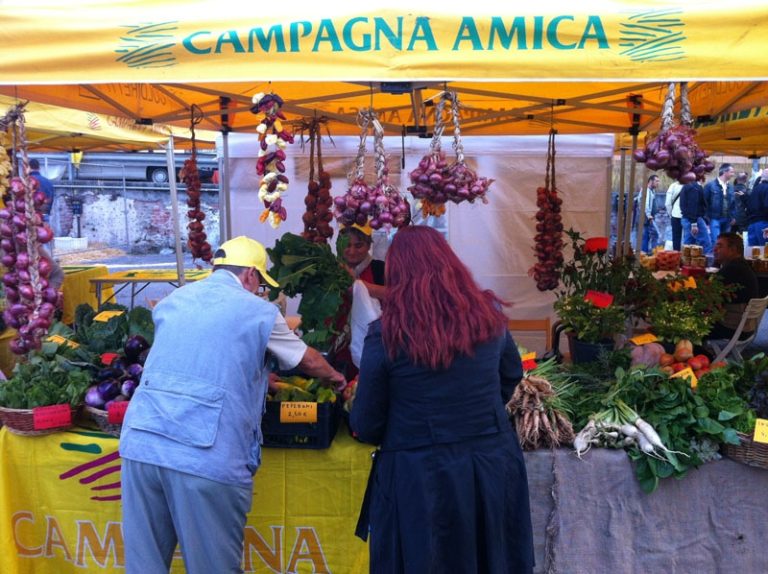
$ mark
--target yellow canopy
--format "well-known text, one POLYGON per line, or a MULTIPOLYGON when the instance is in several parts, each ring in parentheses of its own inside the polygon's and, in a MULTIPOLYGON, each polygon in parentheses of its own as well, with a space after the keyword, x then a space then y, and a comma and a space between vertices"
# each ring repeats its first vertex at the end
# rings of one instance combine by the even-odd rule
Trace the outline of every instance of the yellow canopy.
MULTIPOLYGON (((37 101, 132 119, 138 122, 187 126, 192 103, 203 109, 205 129, 220 129, 225 105, 229 130, 252 131, 257 123, 249 111, 253 94, 273 91, 285 98, 284 110, 292 120, 317 114, 328 118, 331 134, 358 134, 357 111, 371 106, 378 111, 389 135, 431 128, 434 121, 431 104, 438 93, 447 88, 457 92, 462 103, 462 131, 467 134, 541 134, 554 125, 560 133, 628 132, 632 123, 631 111, 639 117, 638 129, 655 132, 667 82, 688 79, 694 118, 714 118, 766 105, 768 67, 755 59, 768 45, 760 25, 768 21, 768 5, 762 0, 737 0, 727 3, 607 2, 503 4, 481 0, 466 7, 428 0, 418 3, 388 2, 386 7, 330 4, 251 3, 226 9, 220 3, 136 0, 117 3, 93 0, 72 9, 72 3, 11 0, 0 4, 0 93, 37 101)), ((707 146, 713 151, 743 136, 711 130, 707 146)))

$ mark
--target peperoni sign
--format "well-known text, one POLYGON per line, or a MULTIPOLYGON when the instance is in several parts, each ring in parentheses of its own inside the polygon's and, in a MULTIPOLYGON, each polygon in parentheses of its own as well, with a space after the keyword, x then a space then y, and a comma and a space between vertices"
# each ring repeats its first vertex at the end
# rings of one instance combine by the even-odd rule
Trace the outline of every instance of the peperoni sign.
POLYGON ((121 35, 117 61, 134 68, 153 68, 168 67, 197 58, 235 58, 256 55, 327 54, 379 54, 482 53, 563 53, 586 50, 612 52, 621 57, 640 62, 667 62, 684 58, 685 28, 680 10, 666 9, 622 15, 619 20, 614 14, 607 23, 600 14, 505 15, 436 17, 424 15, 367 16, 361 15, 340 19, 298 20, 224 29, 208 28, 189 30, 180 20, 124 27, 129 31, 121 35))

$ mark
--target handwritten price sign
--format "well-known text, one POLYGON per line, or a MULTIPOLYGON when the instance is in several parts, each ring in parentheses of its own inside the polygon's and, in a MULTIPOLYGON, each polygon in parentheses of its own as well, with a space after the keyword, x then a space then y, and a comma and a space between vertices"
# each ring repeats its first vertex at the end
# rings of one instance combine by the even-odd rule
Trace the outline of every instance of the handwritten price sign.
POLYGON ((317 411, 317 403, 313 402, 293 402, 289 401, 280 403, 280 423, 316 423, 318 418, 317 411))

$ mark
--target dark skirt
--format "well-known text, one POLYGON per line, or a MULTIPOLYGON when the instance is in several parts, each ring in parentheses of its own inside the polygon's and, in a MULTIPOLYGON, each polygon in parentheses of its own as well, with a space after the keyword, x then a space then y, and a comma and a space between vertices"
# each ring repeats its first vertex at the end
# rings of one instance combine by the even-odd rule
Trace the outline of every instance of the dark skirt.
POLYGON ((529 574, 534 566, 532 533, 527 479, 524 459, 515 434, 507 432, 470 439, 456 443, 399 451, 380 452, 372 476, 369 513, 370 527, 370 572, 377 574, 443 574, 449 572, 460 574, 529 574))

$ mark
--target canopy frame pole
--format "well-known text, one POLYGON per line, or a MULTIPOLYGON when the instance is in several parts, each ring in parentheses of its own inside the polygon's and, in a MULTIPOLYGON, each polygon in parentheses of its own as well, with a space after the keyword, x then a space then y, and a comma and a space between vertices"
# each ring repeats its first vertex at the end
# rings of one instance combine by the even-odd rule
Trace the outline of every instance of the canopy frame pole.
MULTIPOLYGON (((637 149, 638 137, 637 133, 632 133, 632 156, 630 166, 630 177, 627 201, 627 214, 625 218, 625 241, 623 254, 628 257, 631 244, 631 231, 634 208, 634 199, 636 172, 636 162, 634 158, 634 153, 637 149)), ((640 212, 640 206, 638 206, 638 223, 637 234, 639 237, 642 232, 642 218, 640 212)))
POLYGON ((181 288, 185 283, 184 267, 179 224, 180 226, 178 210, 178 195, 175 164, 173 136, 170 136, 166 152, 167 165, 169 177, 169 185, 171 200, 171 216, 174 233, 175 250, 178 279, 178 284, 181 288))
POLYGON ((625 239, 624 232, 625 210, 625 198, 624 196, 626 188, 626 148, 621 148, 620 152, 621 156, 620 165, 620 176, 618 200, 617 215, 617 224, 616 228, 617 232, 616 245, 614 251, 615 254, 623 254, 624 250, 624 243, 625 239))

